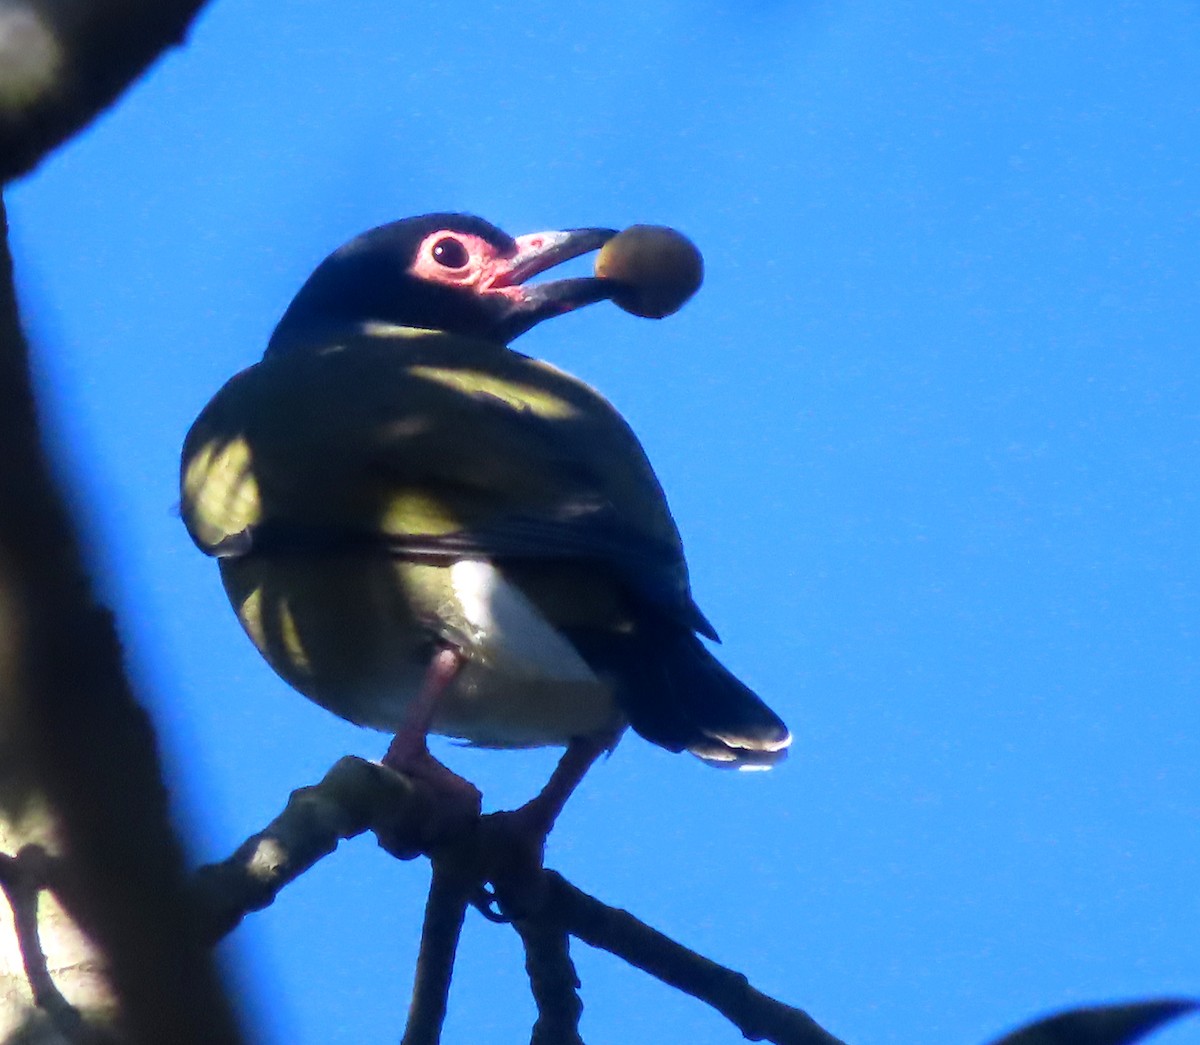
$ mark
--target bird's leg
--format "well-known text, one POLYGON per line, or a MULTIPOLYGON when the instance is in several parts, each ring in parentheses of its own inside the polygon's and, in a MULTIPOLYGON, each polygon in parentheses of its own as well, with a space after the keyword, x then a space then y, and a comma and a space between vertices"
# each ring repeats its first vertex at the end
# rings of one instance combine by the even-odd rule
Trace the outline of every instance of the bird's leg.
POLYGON ((536 796, 517 809, 506 814, 510 819, 510 823, 537 839, 543 844, 566 803, 593 764, 610 745, 608 737, 572 739, 545 786, 536 796))
POLYGON ((488 858, 486 878, 492 883, 492 890, 482 886, 473 902, 485 916, 494 921, 506 921, 531 914, 539 909, 544 899, 543 861, 546 840, 565 804, 596 759, 611 746, 612 737, 572 739, 544 788, 533 798, 515 810, 497 812, 484 817, 482 824, 488 858))
POLYGON ((458 652, 449 648, 440 648, 431 661, 416 697, 406 711, 405 718, 382 759, 382 764, 412 778, 423 781, 458 805, 467 804, 477 815, 481 802, 481 794, 474 785, 448 768, 428 751, 427 736, 438 701, 460 670, 462 659, 458 652))

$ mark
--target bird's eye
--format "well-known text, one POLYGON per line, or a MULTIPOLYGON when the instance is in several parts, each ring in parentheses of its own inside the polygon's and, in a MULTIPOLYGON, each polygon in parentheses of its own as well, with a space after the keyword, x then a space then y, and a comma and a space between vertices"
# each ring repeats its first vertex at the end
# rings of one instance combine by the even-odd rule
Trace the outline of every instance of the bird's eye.
POLYGON ((469 259, 468 249, 458 240, 449 236, 438 241, 432 248, 432 255, 435 261, 446 268, 455 269, 463 267, 469 259))

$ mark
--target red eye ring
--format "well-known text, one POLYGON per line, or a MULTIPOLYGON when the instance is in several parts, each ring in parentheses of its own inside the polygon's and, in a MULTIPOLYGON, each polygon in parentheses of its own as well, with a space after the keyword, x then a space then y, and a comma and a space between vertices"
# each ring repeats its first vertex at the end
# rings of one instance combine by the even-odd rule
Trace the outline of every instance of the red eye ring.
POLYGON ((451 237, 446 237, 437 241, 432 248, 431 255, 438 264, 448 269, 459 269, 465 266, 469 260, 470 255, 467 249, 458 239, 451 237))

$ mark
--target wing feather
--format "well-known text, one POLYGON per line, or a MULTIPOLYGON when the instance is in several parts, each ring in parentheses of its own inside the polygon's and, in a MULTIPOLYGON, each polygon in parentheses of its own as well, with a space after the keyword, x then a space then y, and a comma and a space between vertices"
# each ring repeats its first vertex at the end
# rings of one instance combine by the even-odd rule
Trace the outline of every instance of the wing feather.
POLYGON ((586 384, 544 363, 497 346, 428 332, 399 329, 355 337, 313 352, 272 357, 233 378, 202 413, 185 442, 182 514, 195 541, 210 554, 227 556, 368 545, 410 558, 599 561, 614 569, 634 593, 686 626, 714 639, 716 633, 692 600, 680 539, 660 486, 634 434, 611 405, 586 384))

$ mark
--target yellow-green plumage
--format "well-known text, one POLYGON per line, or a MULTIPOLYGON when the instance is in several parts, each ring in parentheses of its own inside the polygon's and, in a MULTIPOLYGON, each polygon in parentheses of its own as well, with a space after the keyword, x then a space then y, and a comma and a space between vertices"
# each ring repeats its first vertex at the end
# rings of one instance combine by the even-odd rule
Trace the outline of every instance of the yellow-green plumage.
MULTIPOLYGON (((453 637, 470 649, 470 628, 456 603, 447 551, 440 554, 435 540, 453 533, 473 535, 476 553, 493 546, 509 553, 505 573, 548 618, 565 625, 626 631, 633 625, 620 580, 597 564, 561 558, 624 537, 635 555, 661 554, 660 569, 686 597, 686 574, 676 531, 653 473, 638 443, 614 409, 587 385, 551 366, 493 344, 410 328, 380 326, 315 350, 268 359, 234 377, 201 414, 184 444, 183 519, 200 546, 216 554, 276 525, 289 527, 295 547, 274 555, 231 555, 220 560, 224 584, 247 632, 273 667, 295 687, 351 721, 392 729, 427 666, 434 636, 453 637), (562 552, 543 560, 550 529, 558 531, 562 552)), ((487 680, 487 653, 482 650, 435 719, 434 729, 483 744, 558 743, 617 722, 609 685, 597 680, 552 680, 506 672, 487 680), (502 685, 506 691, 479 709, 478 689, 502 685)))

